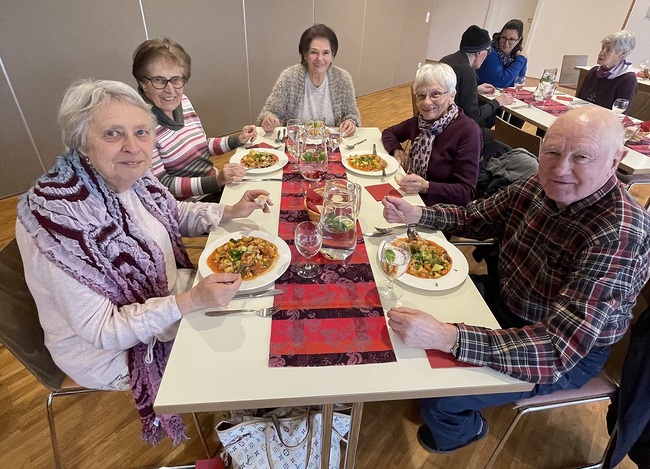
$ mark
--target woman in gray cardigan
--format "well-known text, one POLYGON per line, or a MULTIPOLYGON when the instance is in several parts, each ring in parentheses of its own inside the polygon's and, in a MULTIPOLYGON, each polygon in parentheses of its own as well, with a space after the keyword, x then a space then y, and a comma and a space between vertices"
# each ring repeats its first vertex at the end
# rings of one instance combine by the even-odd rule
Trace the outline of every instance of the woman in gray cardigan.
POLYGON ((301 64, 291 66, 282 72, 264 106, 258 118, 258 123, 268 132, 279 126, 284 125, 288 119, 296 118, 304 122, 311 120, 324 120, 327 126, 339 126, 343 136, 354 134, 357 126, 361 125, 352 79, 348 72, 331 64, 338 50, 338 40, 333 30, 322 24, 316 24, 304 31, 299 42, 299 52, 301 56, 301 64))

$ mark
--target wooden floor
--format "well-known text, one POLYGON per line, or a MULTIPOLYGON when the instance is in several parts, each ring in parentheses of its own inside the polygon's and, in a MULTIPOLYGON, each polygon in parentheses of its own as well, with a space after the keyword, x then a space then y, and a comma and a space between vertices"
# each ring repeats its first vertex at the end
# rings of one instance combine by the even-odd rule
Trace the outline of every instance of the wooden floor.
MULTIPOLYGON (((55 405, 62 458, 65 468, 90 468, 95 469, 136 468, 184 463, 204 458, 194 427, 188 424, 190 441, 174 449, 167 441, 153 448, 140 441, 138 419, 128 392, 99 392, 88 395, 61 398, 55 405)), ((391 401, 365 404, 357 464, 359 469, 482 468, 514 415, 508 406, 489 409, 484 413, 490 425, 490 434, 481 441, 451 455, 431 455, 419 447, 415 434, 421 422, 415 401, 391 401)), ((595 404, 531 414, 522 420, 518 430, 504 450, 496 467, 524 469, 541 468, 546 469, 575 467, 599 459, 608 440, 604 420, 607 404, 595 404)), ((0 468, 53 468, 45 406, 46 391, 11 355, 4 347, 0 346, 0 468)), ((359 98, 363 125, 382 128, 412 116, 409 86, 402 86, 359 98)), ((14 232, 16 198, 0 200, 0 248, 13 238, 14 232)), ((204 429, 209 430, 220 420, 221 414, 200 414, 204 429)), ((626 469, 636 467, 627 458, 620 467, 626 469)), ((645 296, 638 308, 647 306, 649 299, 645 296)), ((214 432, 210 431, 212 448, 216 446, 214 432)), ((223 377, 223 385, 228 386, 228 377, 223 377)), ((223 164, 223 156, 216 163, 223 164)))

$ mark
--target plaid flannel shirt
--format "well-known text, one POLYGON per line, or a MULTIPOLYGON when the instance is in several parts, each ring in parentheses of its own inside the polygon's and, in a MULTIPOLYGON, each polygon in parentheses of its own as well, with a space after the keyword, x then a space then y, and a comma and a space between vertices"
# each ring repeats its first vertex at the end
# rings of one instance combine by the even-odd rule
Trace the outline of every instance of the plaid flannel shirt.
POLYGON ((552 383, 574 366, 593 348, 611 345, 622 337, 630 323, 637 295, 649 277, 650 215, 638 205, 613 177, 597 192, 561 210, 547 197, 535 175, 527 180, 512 184, 491 198, 473 202, 463 207, 442 204, 424 208, 420 224, 442 230, 448 233, 482 239, 494 237, 500 241, 499 272, 501 295, 512 313, 528 324, 520 329, 494 330, 459 323, 460 335, 459 360, 492 368, 520 379, 536 383, 552 383))

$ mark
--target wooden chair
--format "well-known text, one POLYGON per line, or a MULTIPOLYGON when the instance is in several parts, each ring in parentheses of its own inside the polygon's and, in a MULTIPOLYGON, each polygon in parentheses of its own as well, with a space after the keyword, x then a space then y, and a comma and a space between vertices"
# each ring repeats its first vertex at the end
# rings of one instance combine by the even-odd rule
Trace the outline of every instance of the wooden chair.
POLYGON ((644 121, 650 120, 650 92, 643 90, 639 89, 636 94, 632 102, 628 111, 628 115, 644 121))
POLYGON ((542 139, 538 136, 529 133, 510 124, 499 117, 495 117, 495 138, 513 148, 524 148, 534 155, 539 156, 542 139))
MULTIPOLYGON (((628 174, 618 169, 616 173, 617 178, 625 185, 625 189, 629 192, 634 185, 650 184, 650 174, 628 174)), ((650 207, 650 196, 643 205, 646 210, 650 207)))
MULTIPOLYGON (((27 368, 38 381, 50 391, 46 404, 55 468, 60 469, 61 464, 56 431, 53 404, 54 397, 100 392, 113 392, 86 388, 78 385, 65 374, 54 362, 44 343, 44 333, 39 321, 37 308, 25 280, 22 260, 15 238, 0 253, 0 340, 13 355, 27 368)), ((201 429, 197 416, 192 414, 208 458, 212 457, 201 429)), ((195 467, 192 465, 176 467, 195 467)))

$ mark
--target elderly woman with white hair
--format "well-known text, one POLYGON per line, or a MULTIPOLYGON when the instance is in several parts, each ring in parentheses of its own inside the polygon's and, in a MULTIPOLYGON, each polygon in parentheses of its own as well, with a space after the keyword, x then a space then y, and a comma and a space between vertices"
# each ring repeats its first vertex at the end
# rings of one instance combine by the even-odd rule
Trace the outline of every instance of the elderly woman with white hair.
POLYGON ((478 177, 478 165, 483 143, 481 130, 477 123, 466 115, 454 102, 456 91, 456 75, 449 65, 441 63, 424 64, 417 72, 413 87, 418 114, 400 123, 385 129, 382 134, 382 141, 387 151, 397 159, 408 174, 399 181, 400 189, 406 193, 419 193, 427 206, 437 203, 467 204, 474 195, 478 177), (413 143, 408 156, 401 144, 409 140, 413 143))
POLYGON ((25 271, 25 278, 36 303, 47 346, 56 364, 72 379, 84 387, 111 390, 132 390, 143 424, 143 437, 155 443, 166 433, 177 443, 184 437, 182 421, 178 416, 155 416, 153 403, 174 337, 181 317, 204 308, 227 306, 242 282, 240 274, 213 274, 192 287, 195 273, 180 236, 195 236, 211 230, 222 221, 249 216, 254 210, 264 209, 253 200, 267 191, 246 191, 240 201, 231 206, 177 201, 150 171, 155 138, 156 120, 148 105, 133 88, 121 82, 84 80, 74 84, 67 90, 59 111, 59 122, 66 149, 49 172, 40 177, 18 203, 16 233, 25 271))
POLYGON ((604 37, 601 41, 601 50, 598 56, 597 65, 588 72, 581 87, 576 93, 577 97, 610 109, 616 99, 621 98, 626 99, 631 103, 638 89, 637 78, 630 62, 624 60, 634 48, 636 42, 634 33, 626 31, 618 31, 604 37))

